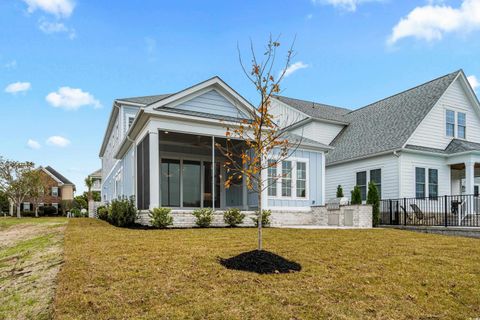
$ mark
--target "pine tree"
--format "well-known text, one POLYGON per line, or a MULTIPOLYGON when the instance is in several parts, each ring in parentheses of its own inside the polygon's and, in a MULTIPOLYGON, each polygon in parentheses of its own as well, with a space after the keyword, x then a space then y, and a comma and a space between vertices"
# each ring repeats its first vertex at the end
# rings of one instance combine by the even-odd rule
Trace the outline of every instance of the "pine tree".
POLYGON ((373 226, 377 226, 379 223, 379 211, 380 199, 377 187, 376 186, 373 181, 370 181, 368 185, 367 204, 373 205, 372 206, 372 222, 373 226))

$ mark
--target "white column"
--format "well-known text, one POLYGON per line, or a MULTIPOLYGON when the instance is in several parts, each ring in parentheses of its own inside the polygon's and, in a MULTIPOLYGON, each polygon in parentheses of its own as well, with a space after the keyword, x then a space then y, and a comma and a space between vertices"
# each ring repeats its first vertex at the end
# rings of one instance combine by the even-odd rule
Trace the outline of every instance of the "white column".
MULTIPOLYGON (((317 205, 325 205, 326 201, 325 196, 326 196, 325 189, 326 169, 325 158, 325 154, 323 151, 321 154, 321 171, 322 169, 321 178, 321 202, 317 205)), ((311 170, 311 168, 310 168, 309 172, 306 173, 310 175, 307 178, 308 179, 310 179, 311 174, 310 174, 311 170)), ((312 178, 315 179, 315 177, 312 178)), ((310 192, 310 190, 307 191, 310 192)))
POLYGON ((474 204, 472 195, 474 194, 474 170, 475 162, 473 161, 468 161, 466 162, 465 163, 465 194, 468 196, 466 206, 467 206, 465 212, 467 214, 473 213, 474 209, 473 206, 474 204))
POLYGON ((212 136, 212 171, 211 169, 212 175, 212 210, 215 211, 215 186, 216 188, 215 179, 215 138, 216 137, 212 136))
POLYGON ((158 130, 149 132, 149 155, 150 177, 150 204, 149 208, 152 209, 160 206, 160 174, 159 151, 159 135, 158 130))

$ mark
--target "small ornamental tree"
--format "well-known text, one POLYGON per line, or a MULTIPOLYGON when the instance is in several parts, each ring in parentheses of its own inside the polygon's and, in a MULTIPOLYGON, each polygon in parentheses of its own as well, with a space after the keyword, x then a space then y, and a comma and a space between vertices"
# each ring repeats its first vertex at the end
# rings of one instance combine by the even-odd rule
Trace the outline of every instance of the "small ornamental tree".
POLYGON ((337 186, 336 197, 339 198, 343 198, 344 196, 343 189, 341 185, 339 185, 337 186))
POLYGON ((87 188, 87 202, 93 200, 92 189, 94 181, 92 178, 93 177, 87 176, 89 177, 85 178, 85 185, 87 188))
MULTIPOLYGON (((281 128, 276 122, 271 109, 273 96, 280 93, 280 83, 283 79, 288 68, 293 54, 293 46, 287 51, 283 67, 279 73, 274 72, 277 53, 280 43, 270 37, 265 49, 261 60, 257 59, 253 44, 251 44, 251 68, 245 67, 239 51, 239 60, 244 73, 257 91, 259 98, 259 106, 249 111, 249 120, 243 120, 237 125, 227 126, 226 131, 227 142, 223 144, 217 142, 216 146, 226 158, 225 166, 226 170, 225 188, 229 188, 233 182, 245 179, 247 188, 258 194, 258 219, 261 219, 262 205, 262 192, 277 181, 282 176, 267 177, 267 169, 275 167, 293 153, 301 142, 301 135, 294 138, 281 128), (279 75, 275 77, 275 73, 279 75)), ((258 223, 258 250, 262 250, 262 224, 258 223)))
POLYGON ((373 181, 370 181, 368 185, 368 190, 367 199, 366 203, 372 205, 372 222, 373 226, 377 226, 379 224, 380 206, 380 199, 378 190, 376 186, 373 181))
POLYGON ((362 204, 361 192, 360 187, 356 185, 352 191, 351 192, 351 204, 353 205, 357 205, 362 204))
POLYGON ((24 162, 5 160, 0 157, 0 189, 17 208, 17 218, 21 218, 21 204, 29 194, 31 188, 29 176, 29 173, 33 170, 34 166, 33 162, 24 162))
POLYGON ((27 176, 29 180, 30 187, 28 196, 32 203, 34 207, 35 217, 38 217, 39 204, 42 202, 46 194, 48 194, 49 189, 48 178, 41 170, 37 169, 29 172, 27 176))

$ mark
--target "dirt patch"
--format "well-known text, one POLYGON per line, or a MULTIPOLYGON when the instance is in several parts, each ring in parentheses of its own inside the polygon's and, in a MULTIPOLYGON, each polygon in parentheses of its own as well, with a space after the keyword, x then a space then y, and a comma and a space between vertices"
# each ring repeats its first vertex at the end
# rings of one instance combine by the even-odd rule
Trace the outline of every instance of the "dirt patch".
POLYGON ((52 319, 52 303, 55 291, 55 280, 63 259, 63 243, 65 224, 58 224, 26 225, 16 225, 0 232, 1 245, 0 250, 0 319, 52 319))
POLYGON ((262 274, 288 273, 302 270, 301 269, 301 265, 295 262, 286 259, 269 251, 264 251, 252 250, 227 259, 219 259, 220 264, 221 264, 228 269, 230 269, 252 272, 262 274))

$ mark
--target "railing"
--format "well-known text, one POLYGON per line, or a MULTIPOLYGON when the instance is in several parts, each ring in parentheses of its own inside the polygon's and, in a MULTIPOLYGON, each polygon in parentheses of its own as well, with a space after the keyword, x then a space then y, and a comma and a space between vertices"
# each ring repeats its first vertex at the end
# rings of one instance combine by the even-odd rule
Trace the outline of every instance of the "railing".
POLYGON ((452 226, 471 227, 480 227, 480 197, 477 195, 453 195, 451 196, 443 196, 419 198, 405 198, 381 200, 380 205, 380 223, 384 225, 400 225, 423 226, 441 226, 448 227, 452 226))

